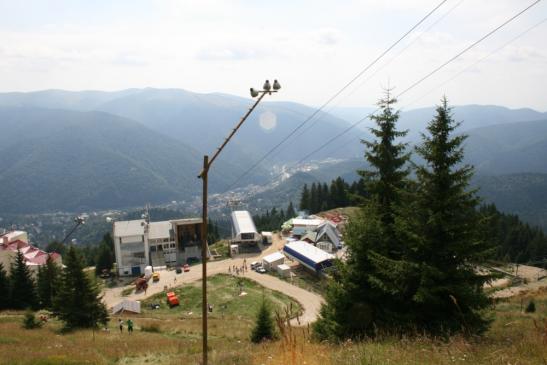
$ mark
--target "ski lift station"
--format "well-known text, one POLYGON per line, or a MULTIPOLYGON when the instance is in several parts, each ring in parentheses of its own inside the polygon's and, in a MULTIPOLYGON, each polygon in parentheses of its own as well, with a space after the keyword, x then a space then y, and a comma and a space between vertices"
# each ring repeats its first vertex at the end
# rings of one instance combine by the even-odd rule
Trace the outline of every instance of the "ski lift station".
POLYGON ((258 233, 253 220, 249 212, 247 211, 233 211, 231 216, 232 220, 232 244, 239 246, 239 252, 244 251, 244 247, 257 247, 258 243, 262 241, 262 236, 258 233))
POLYGON ((284 246, 283 250, 286 256, 300 263, 300 264, 316 273, 320 273, 325 269, 331 267, 335 256, 324 251, 304 241, 292 241, 294 242, 289 242, 284 246))

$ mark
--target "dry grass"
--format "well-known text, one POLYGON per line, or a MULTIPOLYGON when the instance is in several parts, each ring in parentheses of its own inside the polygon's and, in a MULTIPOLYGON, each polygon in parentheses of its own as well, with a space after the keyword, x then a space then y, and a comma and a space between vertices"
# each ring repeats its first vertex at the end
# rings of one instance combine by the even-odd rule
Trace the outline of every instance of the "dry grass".
MULTIPOLYGON (((310 340, 309 328, 294 328, 287 324, 286 314, 281 314, 276 318, 282 339, 274 342, 255 345, 248 340, 253 321, 246 316, 212 317, 209 323, 210 364, 320 365, 357 364, 363 365, 382 364, 404 365, 451 364, 513 364, 526 365, 547 364, 547 290, 498 303, 495 313, 496 317, 491 328, 482 339, 471 339, 454 337, 447 341, 424 337, 402 338, 386 338, 339 344, 317 343, 310 340), (521 312, 521 302, 526 303, 533 297, 536 303, 537 313, 529 314, 521 312)), ((33 330, 21 329, 22 312, 2 312, 0 316, 0 364, 195 364, 199 364, 201 356, 201 322, 199 318, 186 318, 179 315, 151 317, 139 316, 131 317, 135 323, 135 332, 131 335, 117 331, 115 318, 111 323, 110 332, 85 330, 61 335, 59 322, 51 321, 42 328, 33 330), (144 332, 141 327, 158 328, 160 332, 144 332)))

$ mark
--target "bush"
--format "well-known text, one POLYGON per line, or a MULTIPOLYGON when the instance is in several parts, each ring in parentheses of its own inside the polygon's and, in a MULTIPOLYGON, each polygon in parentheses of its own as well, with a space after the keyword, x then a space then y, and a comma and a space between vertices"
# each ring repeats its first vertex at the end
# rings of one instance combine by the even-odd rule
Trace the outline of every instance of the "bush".
POLYGON ((34 314, 35 313, 28 311, 30 312, 26 312, 24 317, 22 326, 26 329, 32 329, 39 328, 41 327, 43 323, 37 320, 34 314))
POLYGON ((525 310, 526 313, 534 313, 536 310, 535 302, 532 299, 528 304, 525 310))

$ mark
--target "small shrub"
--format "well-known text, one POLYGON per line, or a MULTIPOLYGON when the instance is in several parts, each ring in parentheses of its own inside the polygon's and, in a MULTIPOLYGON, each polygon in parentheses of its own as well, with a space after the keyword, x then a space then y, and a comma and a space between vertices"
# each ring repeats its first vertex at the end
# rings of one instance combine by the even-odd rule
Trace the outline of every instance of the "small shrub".
POLYGON ((161 329, 159 325, 155 323, 154 323, 146 325, 147 324, 145 324, 141 326, 141 331, 155 333, 161 333, 161 329))
POLYGON ((22 326, 26 329, 32 329, 39 328, 42 326, 42 322, 38 321, 35 316, 34 313, 29 311, 30 312, 26 312, 24 317, 22 326))
POLYGON ((534 313, 536 310, 535 302, 532 299, 528 304, 526 308, 525 307, 525 312, 528 313, 534 313))
POLYGON ((261 342, 265 340, 271 340, 276 339, 276 335, 270 307, 263 297, 262 304, 257 315, 254 329, 252 331, 250 339, 253 343, 257 343, 261 342))

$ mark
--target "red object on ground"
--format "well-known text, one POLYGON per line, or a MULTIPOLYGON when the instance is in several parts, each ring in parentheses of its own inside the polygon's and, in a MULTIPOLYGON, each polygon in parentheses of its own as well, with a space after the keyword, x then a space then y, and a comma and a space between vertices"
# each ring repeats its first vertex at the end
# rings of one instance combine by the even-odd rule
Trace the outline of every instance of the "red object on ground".
POLYGON ((184 272, 189 272, 190 270, 190 268, 188 264, 186 264, 183 266, 184 272))
POLYGON ((167 300, 170 307, 178 306, 180 303, 178 297, 175 295, 171 296, 168 296, 168 298, 167 300))

